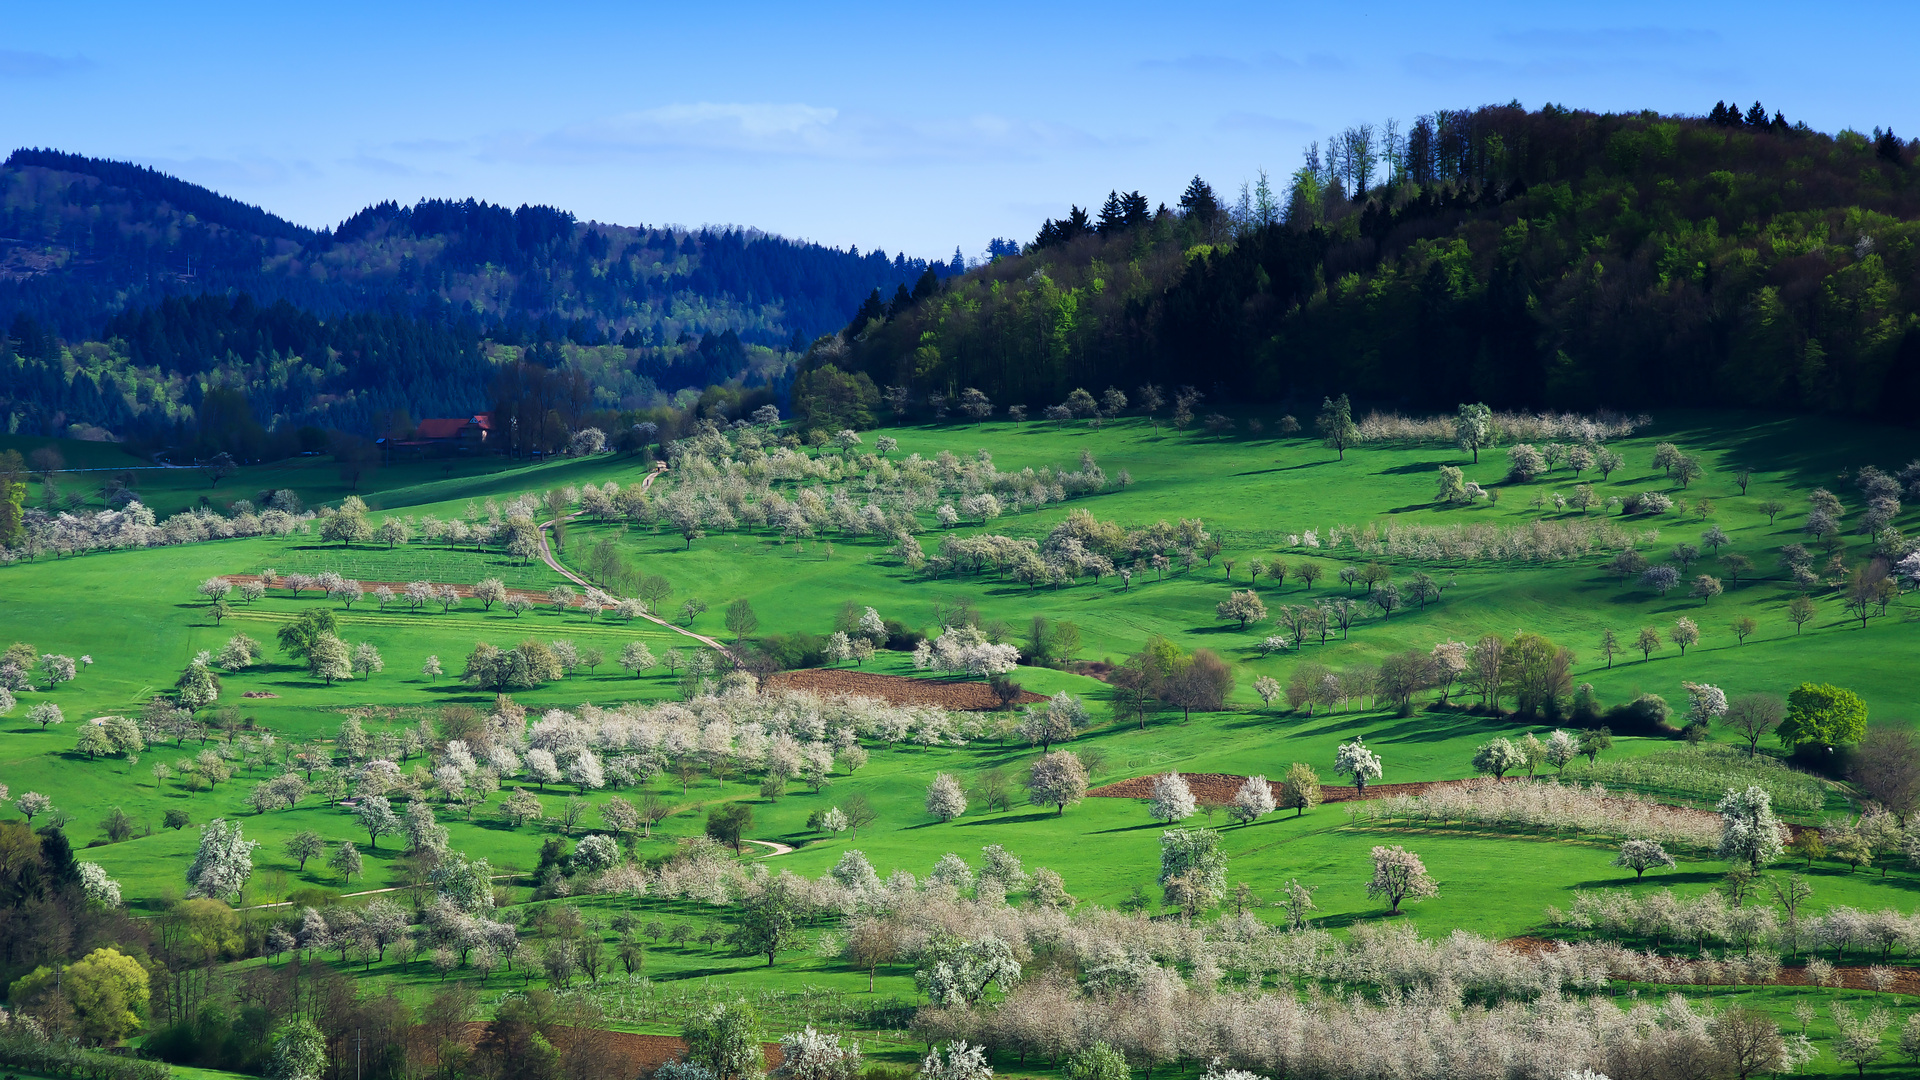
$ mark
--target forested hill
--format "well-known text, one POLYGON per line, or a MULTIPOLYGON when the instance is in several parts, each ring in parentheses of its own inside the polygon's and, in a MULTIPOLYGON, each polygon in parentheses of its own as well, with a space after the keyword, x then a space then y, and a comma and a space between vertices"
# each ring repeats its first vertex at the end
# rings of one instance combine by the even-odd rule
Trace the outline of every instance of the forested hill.
POLYGON ((310 424, 372 434, 396 408, 418 416, 459 415, 489 407, 492 380, 503 365, 521 357, 575 370, 601 407, 640 408, 714 383, 778 381, 786 371, 785 353, 843 325, 867 296, 929 286, 963 265, 831 248, 738 228, 627 227, 577 221, 571 213, 544 206, 503 207, 473 200, 371 205, 332 229, 313 232, 254 207, 144 167, 46 150, 18 150, 0 168, 0 387, 0 420, 10 430, 61 433, 80 423, 127 435, 191 427, 202 395, 214 384, 242 391, 262 424, 310 424))
POLYGON ((930 267, 940 277, 957 268, 877 251, 862 254, 735 228, 671 229, 583 223, 564 211, 542 206, 503 207, 476 201, 428 200, 407 208, 388 202, 365 208, 334 229, 315 233, 259 209, 143 167, 46 150, 22 149, 0 166, 0 326, 24 312, 43 329, 71 342, 97 337, 110 317, 125 309, 152 306, 168 295, 246 293, 263 306, 282 299, 318 315, 377 310, 427 315, 447 307, 480 314, 482 331, 505 325, 530 334, 543 321, 583 345, 619 339, 660 341, 730 329, 750 343, 781 347, 840 327, 872 289, 911 288, 930 267))
POLYGON ((1885 132, 1821 134, 1756 106, 1746 113, 1720 105, 1706 118, 1508 107, 1437 113, 1408 124, 1350 129, 1285 180, 1243 188, 1235 205, 1197 178, 1175 207, 1152 212, 1145 197, 1114 192, 1096 217, 1078 208, 1044 225, 1034 242, 913 304, 864 308, 847 336, 808 361, 864 371, 877 385, 907 388, 914 403, 976 387, 999 405, 1059 403, 1075 388, 1193 385, 1211 399, 1301 399, 1342 392, 1385 404, 1448 408, 1465 399, 1512 406, 1627 407, 1709 403, 1913 416, 1920 393, 1920 147, 1885 132))

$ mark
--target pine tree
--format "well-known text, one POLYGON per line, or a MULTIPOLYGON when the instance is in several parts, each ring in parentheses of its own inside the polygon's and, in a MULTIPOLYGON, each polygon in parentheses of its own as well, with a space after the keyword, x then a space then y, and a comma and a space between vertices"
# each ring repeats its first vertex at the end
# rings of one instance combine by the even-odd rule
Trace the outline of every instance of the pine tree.
POLYGON ((1184 214, 1209 227, 1217 217, 1220 210, 1217 198, 1212 188, 1197 173, 1188 184, 1179 201, 1179 205, 1184 214))

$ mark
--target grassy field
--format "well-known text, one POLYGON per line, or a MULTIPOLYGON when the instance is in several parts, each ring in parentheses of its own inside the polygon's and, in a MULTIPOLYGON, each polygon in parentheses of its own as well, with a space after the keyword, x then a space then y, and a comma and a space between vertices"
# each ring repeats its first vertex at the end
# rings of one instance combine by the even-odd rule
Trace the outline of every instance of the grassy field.
MULTIPOLYGON (((1392 564, 1400 579, 1420 569, 1451 585, 1436 604, 1357 624, 1348 636, 1265 657, 1256 647, 1273 623, 1240 629, 1215 621, 1214 605, 1247 582, 1250 559, 1315 560, 1328 571, 1310 594, 1296 579, 1256 586, 1269 608, 1347 591, 1334 574, 1354 553, 1290 547, 1290 534, 1378 524, 1526 526, 1584 516, 1529 506, 1536 493, 1572 494, 1576 478, 1565 468, 1526 485, 1503 483, 1505 455, 1432 446, 1350 448, 1343 460, 1311 440, 1202 435, 1130 419, 1101 428, 1003 423, 898 429, 899 454, 989 451, 1000 470, 1076 463, 1083 448, 1131 486, 993 522, 992 532, 1040 538, 1073 508, 1131 527, 1198 516, 1224 544, 1223 556, 1190 571, 1035 590, 992 575, 928 579, 905 571, 877 539, 787 544, 763 531, 721 533, 693 543, 647 528, 575 523, 562 558, 579 568, 590 544, 608 537, 643 571, 708 604, 691 629, 720 636, 727 602, 750 599, 764 633, 825 632, 847 599, 917 627, 932 627, 936 603, 960 595, 1020 633, 1033 616, 1072 620, 1084 633, 1079 659, 1118 661, 1155 634, 1222 653, 1239 680, 1230 711, 1134 724, 1110 720, 1105 684, 1060 670, 1024 668, 1015 676, 1031 690, 1083 694, 1097 723, 1074 747, 1100 757, 1094 783, 1171 770, 1280 776, 1290 762, 1309 762, 1329 781, 1335 746, 1359 734, 1385 758, 1387 783, 1470 776, 1473 748, 1490 737, 1551 730, 1448 708, 1401 717, 1361 708, 1309 716, 1260 707, 1252 683, 1312 660, 1337 668, 1444 641, 1533 630, 1576 651, 1575 682, 1591 682, 1608 705, 1653 692, 1684 710, 1683 680, 1781 694, 1803 680, 1836 682, 1860 693, 1878 720, 1910 721, 1920 612, 1903 597, 1863 628, 1823 593, 1819 616, 1799 633, 1784 615, 1790 592, 1774 556, 1799 539, 1809 491, 1825 485, 1859 515, 1859 493, 1841 474, 1871 464, 1892 472, 1920 453, 1915 433, 1803 418, 1674 413, 1614 447, 1629 463, 1606 482, 1587 474, 1601 498, 1653 490, 1714 502, 1710 516, 1678 512, 1631 522, 1660 533, 1650 558, 1716 524, 1755 565, 1754 578, 1704 604, 1677 590, 1666 598, 1605 574, 1600 557, 1556 563, 1392 564), (1644 625, 1666 630, 1682 615, 1700 623, 1698 646, 1602 659, 1595 648, 1606 628, 1628 643, 1644 625), (1431 506, 1438 466, 1450 464, 1502 495, 1497 503, 1450 509, 1431 506), (1663 440, 1702 460, 1707 474, 1683 492, 1649 463, 1663 440), (1760 629, 1741 644, 1729 626, 1744 615, 1760 629), (1758 507, 1772 498, 1789 507, 1773 522, 1758 507), (1754 473, 1744 496, 1732 478, 1741 467, 1754 473)), ((148 771, 199 747, 152 746, 137 762, 89 760, 73 751, 77 721, 134 710, 173 681, 192 655, 242 631, 263 641, 305 609, 332 607, 349 642, 374 642, 387 666, 375 677, 325 687, 282 658, 224 678, 223 701, 284 740, 330 739, 349 712, 370 709, 370 734, 414 724, 448 703, 487 707, 493 696, 457 682, 460 661, 477 641, 569 640, 606 651, 606 664, 515 698, 532 709, 674 698, 678 683, 659 669, 635 679, 612 659, 635 637, 658 651, 685 640, 652 623, 590 622, 578 612, 386 611, 275 592, 215 626, 193 587, 210 574, 332 570, 367 581, 502 579, 539 590, 561 579, 544 565, 440 547, 344 548, 297 535, 98 554, 0 566, 0 637, 95 660, 74 682, 23 699, 0 723, 0 784, 51 795, 78 847, 101 837, 94 823, 118 805, 153 832, 84 852, 121 882, 136 911, 181 894, 197 831, 160 828, 167 808, 187 808, 193 823, 236 815, 262 844, 248 903, 276 902, 305 887, 352 893, 401 883, 394 837, 369 854, 365 881, 343 882, 313 861, 301 872, 280 848, 299 829, 366 843, 345 810, 315 804, 254 816, 243 797, 267 768, 198 793, 148 771), (59 702, 69 722, 42 732, 23 717, 40 700, 59 702), (420 674, 429 654, 448 670, 435 680, 420 674)), ((776 803, 759 798, 756 780, 652 781, 681 810, 638 847, 649 858, 700 831, 706 806, 744 799, 755 811, 751 837, 797 846, 775 864, 817 876, 850 847, 865 851, 883 875, 897 867, 924 875, 945 851, 973 858, 989 843, 1061 873, 1075 896, 1110 906, 1156 876, 1159 826, 1135 800, 1091 799, 1058 815, 1024 805, 938 825, 920 807, 931 776, 1021 770, 1035 750, 986 742, 963 748, 874 750, 870 764, 818 794, 796 787, 776 803), (857 791, 882 815, 856 839, 808 833, 807 816, 857 791)), ((1598 840, 1356 824, 1334 805, 1223 830, 1232 878, 1270 900, 1290 877, 1320 886, 1318 915, 1334 930, 1383 914, 1364 894, 1367 849, 1385 842, 1419 850, 1442 892, 1410 913, 1424 934, 1463 929, 1498 937, 1541 932, 1544 910, 1587 888, 1709 890, 1725 869, 1700 851, 1641 881, 1608 864, 1614 846, 1598 840)), ((567 484, 641 479, 640 460, 610 456, 530 466, 494 462, 414 463, 371 472, 358 485, 375 513, 461 514, 467 502, 567 484)), ((349 487, 323 458, 244 470, 211 489, 203 472, 143 472, 140 491, 162 512, 292 486, 311 506, 344 497, 349 487)), ((864 976, 828 959, 798 955, 771 974, 721 950, 660 945, 649 950, 652 977, 864 989, 864 976)), ((1883 877, 1824 862, 1812 870, 1813 909, 1913 907, 1920 876, 1902 863, 1883 877)), ((510 828, 489 810, 470 823, 443 810, 455 846, 508 871, 530 869, 551 826, 510 828)), ((60 444, 74 468, 117 468, 134 460, 104 444, 60 444)), ((422 962, 377 965, 369 976, 423 988, 434 975, 422 962)), ((1674 742, 1620 737, 1608 759, 1669 752, 1674 742)), ((692 906, 638 902, 667 920, 713 918, 692 906)), ((108 473, 61 474, 62 490, 93 490, 108 473)), ((910 674, 905 655, 882 653, 868 669, 910 674)), ((910 971, 893 971, 879 989, 911 997, 910 971)), ((1779 1013, 1794 992, 1746 991, 1779 1013)), ((1824 813, 1848 809, 1845 789, 1828 786, 1824 813)), ((1849 534, 1849 560, 1863 559, 1867 542, 1849 534)), ((541 794, 551 814, 566 792, 541 794)))

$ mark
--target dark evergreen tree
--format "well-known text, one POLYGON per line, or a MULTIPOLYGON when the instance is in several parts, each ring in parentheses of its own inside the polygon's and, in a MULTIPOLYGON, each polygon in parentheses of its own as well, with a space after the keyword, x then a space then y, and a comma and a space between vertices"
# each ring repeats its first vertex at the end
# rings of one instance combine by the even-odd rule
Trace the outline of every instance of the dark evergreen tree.
POLYGON ((1183 213, 1204 225, 1211 226, 1220 212, 1220 207, 1212 187, 1196 174, 1187 186, 1179 201, 1179 205, 1183 213))

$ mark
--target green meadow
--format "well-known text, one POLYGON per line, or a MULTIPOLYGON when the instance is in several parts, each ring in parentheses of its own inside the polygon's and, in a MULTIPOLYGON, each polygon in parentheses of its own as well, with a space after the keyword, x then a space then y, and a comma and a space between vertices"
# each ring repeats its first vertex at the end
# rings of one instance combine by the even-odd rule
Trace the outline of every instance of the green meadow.
MULTIPOLYGON (((1832 682, 1859 693, 1875 721, 1912 722, 1920 609, 1903 596, 1862 627, 1831 589, 1817 590, 1818 615, 1798 630, 1785 613, 1794 595, 1776 555, 1801 535, 1811 490, 1832 489, 1857 519, 1862 501, 1847 475, 1869 464, 1893 473, 1920 454, 1914 432, 1813 418, 1674 411, 1612 446, 1628 463, 1607 479, 1562 468, 1525 484, 1507 483, 1502 449, 1483 451, 1477 466, 1451 445, 1357 446, 1340 457, 1314 440, 1249 434, 1246 420, 1217 436, 1131 418, 1102 426, 994 423, 893 428, 894 456, 989 453, 1000 470, 1076 465, 1083 450, 1127 486, 991 521, 985 531, 1039 539, 1074 509, 1129 527, 1196 517, 1224 544, 1220 555, 1187 569, 1034 589, 993 572, 929 577, 904 568, 883 539, 828 536, 792 543, 766 529, 719 532, 688 545, 676 531, 575 520, 559 557, 584 575, 590 547, 607 539, 636 570, 667 577, 675 591, 663 614, 696 597, 709 609, 682 627, 725 637, 724 607, 748 599, 764 634, 826 633, 848 600, 923 631, 936 627, 936 607, 959 596, 1021 636, 1032 618, 1072 621, 1082 632, 1076 660, 1120 662, 1154 635, 1223 655, 1237 677, 1227 710, 1189 716, 1163 709, 1141 724, 1114 716, 1107 684, 1057 668, 1022 667, 1013 676, 1031 691, 1083 695, 1094 723, 1070 745, 1094 762, 1094 785, 1174 770, 1279 777, 1293 761, 1309 763, 1330 783, 1336 746, 1360 736, 1385 759, 1384 783, 1466 778, 1476 745, 1554 728, 1470 711, 1471 694, 1400 716, 1359 703, 1310 715, 1260 703, 1253 683, 1315 661, 1335 669, 1442 642, 1534 631, 1575 651, 1574 683, 1590 683, 1607 706, 1655 693, 1684 713, 1683 680, 1782 695, 1803 681, 1832 682), (1658 490, 1677 499, 1674 512, 1627 519, 1651 561, 1716 525, 1754 566, 1752 576, 1704 603, 1680 588, 1664 597, 1604 571, 1605 556, 1556 562, 1386 563, 1399 581, 1423 570, 1447 585, 1440 598, 1268 656, 1259 647, 1273 620, 1242 628, 1215 618, 1214 606, 1248 582, 1249 561, 1318 562, 1327 572, 1310 590, 1294 578, 1252 584, 1268 608, 1350 593, 1337 569, 1367 561, 1347 547, 1304 549, 1289 536, 1376 525, 1529 527, 1609 514, 1532 506, 1536 494, 1571 494, 1587 482, 1601 499, 1658 490), (1454 464, 1500 498, 1460 508, 1433 505, 1438 470, 1454 464), (1684 656, 1670 643, 1646 660, 1630 644, 1643 626, 1668 632, 1677 618, 1695 619, 1703 636, 1684 656), (1684 489, 1650 462, 1663 441, 1697 458, 1706 472, 1684 489), (1608 662, 1596 648, 1610 628, 1628 649, 1608 662), (1743 617, 1759 628, 1742 643, 1731 627, 1743 617)), ((150 770, 200 751, 196 740, 151 746, 134 762, 77 753, 76 726, 95 715, 132 714, 171 685, 194 654, 244 632, 269 646, 264 664, 223 676, 220 701, 285 744, 331 740, 348 715, 363 716, 370 736, 436 720, 443 705, 489 709, 494 695, 458 680, 474 643, 566 640, 605 652, 600 666, 513 696, 531 711, 678 698, 681 682, 659 667, 637 677, 618 668, 620 647, 640 638, 656 653, 693 642, 664 627, 539 608, 519 616, 468 601, 452 611, 380 609, 371 596, 352 607, 279 588, 216 624, 195 586, 209 575, 333 571, 365 581, 468 583, 495 575, 513 587, 541 591, 563 580, 540 562, 428 544, 339 546, 298 534, 24 561, 0 568, 0 640, 94 660, 72 683, 21 698, 0 723, 0 784, 50 795, 77 847, 119 881, 134 912, 154 915, 183 893, 200 823, 237 818, 260 846, 246 905, 405 886, 411 879, 392 836, 370 851, 349 812, 316 801, 255 815, 245 793, 280 770, 271 764, 199 791, 150 770), (386 668, 372 676, 324 686, 274 648, 274 632, 304 610, 332 609, 345 641, 374 643, 386 668), (362 845, 365 876, 347 883, 313 859, 302 871, 281 848, 301 829, 362 845), (134 838, 110 844, 96 824, 118 806, 138 823, 134 838), (25 715, 43 700, 60 704, 67 722, 43 731, 25 715), (190 828, 162 827, 174 808, 187 810, 190 828), (431 654, 446 674, 421 673, 431 654)), ((926 874, 947 851, 973 859, 990 843, 1059 873, 1079 900, 1112 906, 1155 881, 1161 826, 1136 799, 1091 798, 1060 813, 1022 803, 938 824, 921 805, 932 776, 952 771, 972 788, 991 769, 1016 778, 1038 749, 988 738, 960 748, 870 747, 871 761, 816 793, 795 781, 777 801, 760 796, 758 777, 654 777, 649 788, 677 808, 634 853, 655 860, 703 830, 707 808, 742 801, 754 811, 749 837, 795 847, 767 864, 817 876, 853 848, 878 868, 926 874), (809 816, 859 793, 880 815, 855 838, 809 831, 809 816)), ((1231 879, 1271 902, 1290 878, 1318 887, 1316 919, 1335 932, 1385 913, 1365 892, 1371 846, 1401 843, 1421 854, 1441 893, 1408 913, 1424 935, 1463 929, 1498 938, 1546 932, 1543 910, 1593 887, 1705 893, 1727 868, 1699 850, 1641 880, 1610 864, 1617 839, 1361 821, 1330 805, 1235 826, 1218 814, 1231 879)), ((351 484, 319 457, 245 469, 213 486, 200 470, 143 470, 139 490, 161 514, 292 487, 312 507, 359 493, 373 515, 461 515, 468 502, 575 484, 640 481, 640 459, 605 455, 537 466, 491 461, 422 462, 373 469, 351 484)), ((744 987, 816 985, 864 991, 866 973, 806 952, 768 971, 721 948, 650 943, 648 975, 658 981, 734 980, 744 987)), ((546 822, 511 828, 490 806, 466 821, 453 806, 439 812, 456 848, 491 861, 513 900, 529 899, 532 870, 570 788, 546 786, 546 822)), ((1809 909, 1915 907, 1920 872, 1891 856, 1885 872, 1815 862, 1809 909)), ((597 896, 579 901, 604 917, 622 909, 705 925, 725 914, 689 904, 597 896)), ((427 992, 438 977, 418 960, 341 969, 427 992)), ((73 469, 115 470, 141 464, 107 444, 59 444, 73 469)), ((1855 807, 1848 786, 1824 780, 1825 808, 1788 817, 1807 825, 1855 807)), ((1618 736, 1603 760, 1675 751, 1678 741, 1618 736)), ((99 505, 102 471, 59 473, 56 484, 99 505)), ((912 998, 911 968, 882 969, 879 991, 912 998)), ((1783 1016, 1796 992, 1769 987, 1744 996, 1783 1016)), ((881 652, 866 669, 915 675, 907 654, 881 652)), ((1869 541, 1848 532, 1845 561, 1864 561, 1869 541)), ((921 542, 931 553, 943 534, 927 514, 921 542)), ((522 980, 503 971, 489 985, 502 991, 522 980)), ((591 805, 636 791, 585 793, 591 805)), ((1693 573, 1718 573, 1704 554, 1693 573)))

